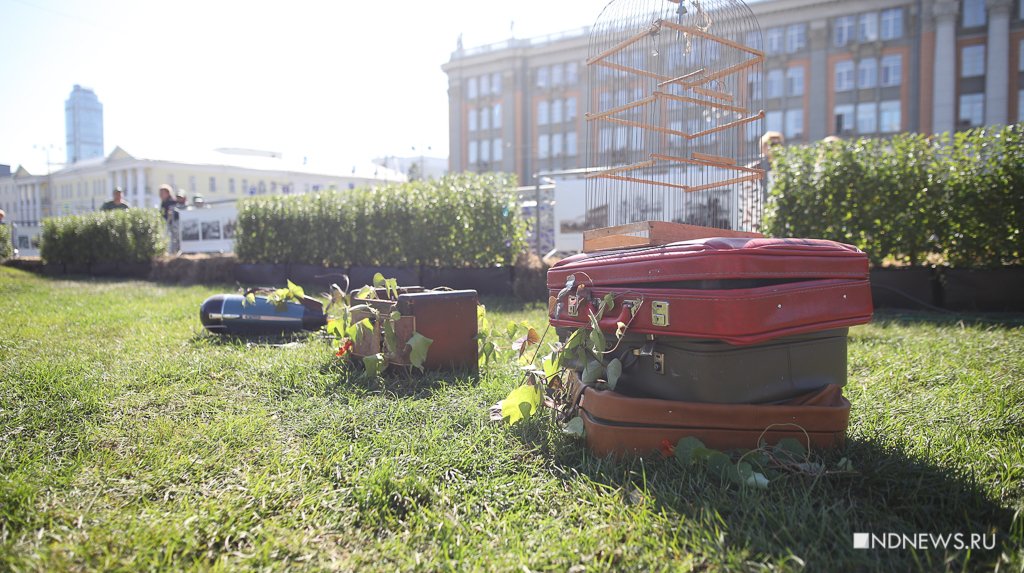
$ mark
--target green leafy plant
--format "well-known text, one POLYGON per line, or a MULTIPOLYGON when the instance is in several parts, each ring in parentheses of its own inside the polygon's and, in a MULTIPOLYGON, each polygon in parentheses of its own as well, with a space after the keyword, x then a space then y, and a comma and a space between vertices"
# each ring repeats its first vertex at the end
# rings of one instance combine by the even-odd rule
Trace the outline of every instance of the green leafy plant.
POLYGON ((873 264, 918 264, 936 262, 968 267, 990 267, 1021 263, 1024 249, 1024 124, 964 131, 950 136, 926 137, 919 134, 899 134, 890 139, 865 139, 780 148, 773 161, 773 182, 766 218, 766 231, 773 236, 825 238, 851 244, 863 250, 873 264))
POLYGON ((0 225, 0 262, 8 258, 12 255, 12 240, 10 228, 8 225, 0 225))
POLYGON ((242 262, 317 264, 337 266, 399 266, 470 267, 511 266, 524 247, 525 226, 516 204, 514 177, 500 174, 460 174, 433 180, 341 191, 333 190, 297 196, 248 198, 240 202, 235 251, 242 262))
POLYGON ((130 209, 100 212, 81 215, 44 219, 41 232, 40 255, 45 262, 63 264, 67 263, 90 264, 98 262, 127 262, 132 263, 149 262, 166 249, 165 224, 157 209, 130 209))

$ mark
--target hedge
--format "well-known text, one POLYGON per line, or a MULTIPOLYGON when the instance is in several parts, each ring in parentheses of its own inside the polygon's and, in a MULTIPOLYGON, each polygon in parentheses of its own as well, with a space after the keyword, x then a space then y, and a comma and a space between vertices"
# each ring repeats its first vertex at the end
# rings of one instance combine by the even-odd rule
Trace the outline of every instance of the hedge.
POLYGON ((12 238, 10 228, 10 226, 5 224, 0 224, 0 261, 8 259, 12 254, 12 238))
POLYGON ((166 249, 166 225, 157 209, 129 209, 125 210, 99 212, 91 214, 44 219, 41 234, 40 254, 45 263, 67 263, 90 264, 98 262, 149 262, 166 249))
POLYGON ((1022 263, 1024 247, 1024 124, 1003 127, 991 127, 931 138, 918 134, 899 134, 888 140, 864 139, 780 148, 773 161, 773 179, 766 219, 766 231, 769 235, 824 238, 852 244, 865 251, 872 263, 919 264, 928 260, 963 267, 990 267, 1022 263))
POLYGON ((331 266, 400 266, 469 267, 510 266, 524 247, 524 225, 515 202, 515 177, 501 174, 460 174, 434 180, 342 191, 333 190, 304 195, 249 198, 240 202, 236 233, 235 252, 241 262, 257 263, 325 264, 331 266))

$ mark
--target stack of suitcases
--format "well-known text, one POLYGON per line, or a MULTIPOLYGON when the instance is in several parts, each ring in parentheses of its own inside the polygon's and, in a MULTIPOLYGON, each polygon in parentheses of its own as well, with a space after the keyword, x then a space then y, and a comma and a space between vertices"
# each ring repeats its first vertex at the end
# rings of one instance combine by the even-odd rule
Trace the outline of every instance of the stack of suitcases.
POLYGON ((614 347, 617 323, 630 321, 625 336, 607 359, 618 358, 624 367, 615 390, 582 389, 579 406, 589 448, 597 455, 652 451, 690 435, 717 449, 756 448, 760 438, 770 444, 787 437, 808 439, 815 448, 837 447, 844 442, 850 405, 841 392, 847 381, 847 328, 870 321, 872 308, 866 255, 854 247, 826 240, 751 238, 708 238, 654 246, 581 254, 559 261, 547 274, 550 322, 564 336, 574 328, 590 327, 590 316, 605 295, 614 294, 616 307, 598 323, 614 347))

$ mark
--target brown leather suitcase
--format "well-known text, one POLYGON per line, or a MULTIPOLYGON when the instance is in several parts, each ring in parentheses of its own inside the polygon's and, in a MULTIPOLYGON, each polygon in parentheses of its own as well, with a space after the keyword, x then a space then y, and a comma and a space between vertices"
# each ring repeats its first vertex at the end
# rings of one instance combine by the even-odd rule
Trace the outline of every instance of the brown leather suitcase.
POLYGON ((777 404, 715 404, 628 397, 613 391, 584 388, 580 400, 579 413, 583 420, 587 447, 597 456, 651 453, 662 449, 665 442, 674 445, 683 437, 691 436, 701 440, 707 447, 720 450, 757 448, 759 438, 771 445, 784 438, 794 438, 805 444, 809 437, 811 449, 828 449, 844 445, 849 418, 850 402, 843 397, 841 386, 830 385, 819 390, 777 404))

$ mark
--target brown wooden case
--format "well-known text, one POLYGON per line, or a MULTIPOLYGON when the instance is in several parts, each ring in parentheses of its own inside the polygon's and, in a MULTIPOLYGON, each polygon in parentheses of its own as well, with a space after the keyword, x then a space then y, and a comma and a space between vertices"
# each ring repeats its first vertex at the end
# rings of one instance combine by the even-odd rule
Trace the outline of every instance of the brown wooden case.
MULTIPOLYGON (((478 364, 477 317, 478 296, 476 290, 432 291, 415 286, 400 288, 397 300, 388 300, 385 289, 377 289, 378 299, 354 299, 353 304, 366 304, 372 306, 384 317, 397 310, 402 316, 395 323, 396 338, 401 341, 407 340, 416 332, 432 340, 424 365, 427 370, 454 369, 476 370, 478 364)), ((372 332, 361 337, 352 352, 357 357, 372 355, 382 351, 383 334, 381 325, 375 324, 372 332)), ((409 357, 410 349, 406 344, 399 349, 385 356, 389 363, 401 366, 411 365, 409 357)), ((367 317, 373 322, 373 313, 366 312, 362 314, 353 313, 352 320, 357 321, 367 317)))

